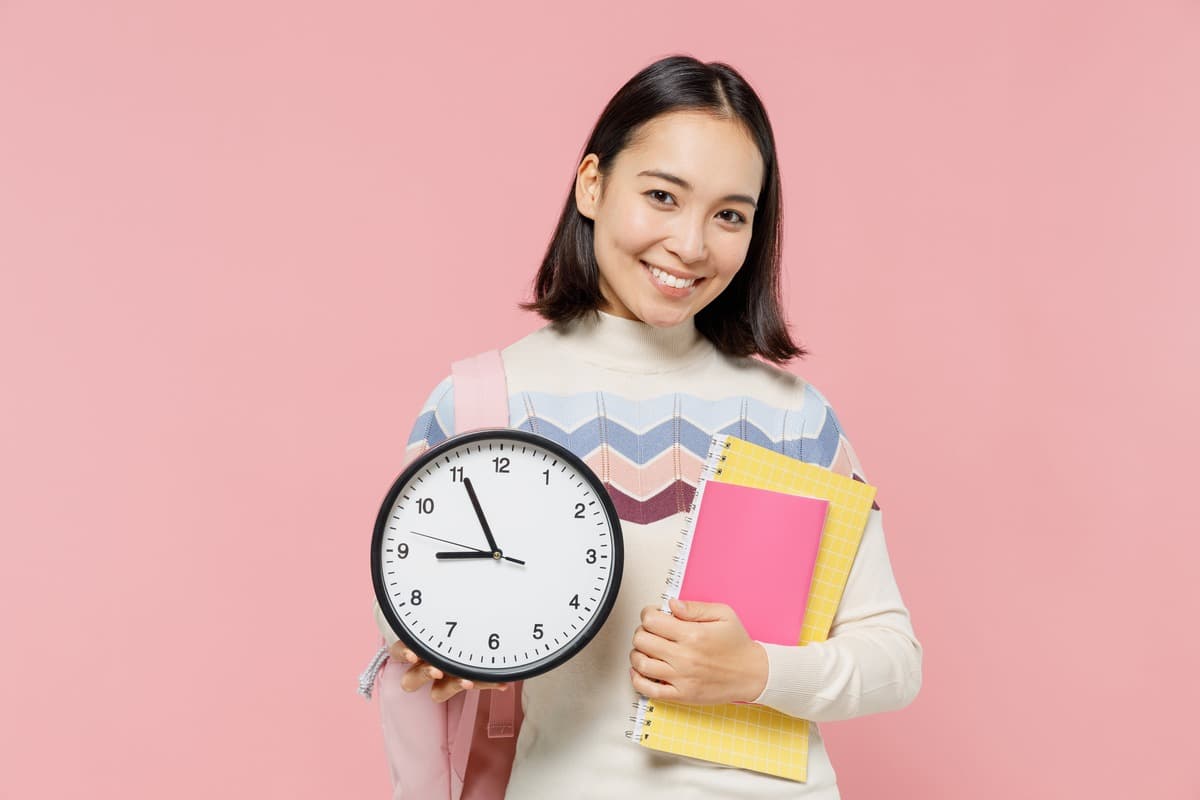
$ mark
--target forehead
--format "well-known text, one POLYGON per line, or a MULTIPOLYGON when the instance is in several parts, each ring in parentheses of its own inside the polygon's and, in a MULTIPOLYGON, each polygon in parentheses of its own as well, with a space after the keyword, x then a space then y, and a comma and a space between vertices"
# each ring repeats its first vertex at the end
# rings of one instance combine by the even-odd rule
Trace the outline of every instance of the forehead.
POLYGON ((749 133, 739 121, 719 118, 704 112, 682 111, 661 115, 644 124, 631 143, 618 158, 617 169, 633 176, 645 169, 659 170, 684 178, 701 194, 723 195, 729 193, 743 193, 757 198, 763 179, 764 165, 757 146, 749 133))

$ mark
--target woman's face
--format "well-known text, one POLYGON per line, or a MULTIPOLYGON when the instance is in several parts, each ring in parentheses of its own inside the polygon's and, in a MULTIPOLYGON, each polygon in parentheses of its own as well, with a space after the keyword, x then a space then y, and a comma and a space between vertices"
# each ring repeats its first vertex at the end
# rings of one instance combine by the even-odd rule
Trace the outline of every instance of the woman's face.
POLYGON ((640 142, 625 149, 613 161, 609 175, 602 178, 596 169, 598 158, 588 153, 578 169, 575 194, 580 213, 594 221, 594 242, 606 312, 659 327, 675 326, 697 313, 720 294, 743 265, 751 239, 753 218, 765 167, 756 145, 740 124, 703 113, 680 111, 662 115, 645 124, 640 142), (675 277, 666 279, 651 266, 675 277))

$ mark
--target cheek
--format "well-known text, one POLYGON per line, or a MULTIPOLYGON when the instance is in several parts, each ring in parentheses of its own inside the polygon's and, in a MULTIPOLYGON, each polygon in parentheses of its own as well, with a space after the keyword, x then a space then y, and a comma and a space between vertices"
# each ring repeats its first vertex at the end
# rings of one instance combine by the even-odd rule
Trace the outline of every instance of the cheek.
POLYGON ((727 281, 732 280, 744 263, 749 247, 749 241, 748 236, 744 241, 732 238, 722 241, 715 245, 711 253, 712 261, 719 275, 727 281))
POLYGON ((652 209, 634 206, 622 209, 610 233, 614 246, 627 253, 636 254, 641 253, 663 237, 663 232, 659 230, 660 222, 652 209))

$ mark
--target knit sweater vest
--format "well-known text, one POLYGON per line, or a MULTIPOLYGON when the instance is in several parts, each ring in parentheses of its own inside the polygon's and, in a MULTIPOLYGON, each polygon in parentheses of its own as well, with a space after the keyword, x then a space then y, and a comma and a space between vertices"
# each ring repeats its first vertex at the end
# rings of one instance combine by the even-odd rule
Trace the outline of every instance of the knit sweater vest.
MULTIPOLYGON (((658 752, 634 744, 625 735, 636 694, 629 679, 631 641, 644 605, 657 604, 713 433, 726 433, 861 480, 867 479, 832 409, 819 390, 797 376, 753 358, 726 356, 696 329, 693 319, 666 329, 600 312, 569 324, 543 326, 503 349, 511 427, 546 435, 582 458, 605 483, 621 520, 626 554, 617 604, 593 641, 565 665, 523 682, 524 719, 506 799, 630 797, 649 790, 657 800, 692 798, 839 798, 834 771, 816 724, 810 726, 808 780, 803 783, 658 752)), ((921 649, 895 582, 883 536, 882 509, 872 510, 828 639, 802 647, 764 643, 770 667, 766 687, 756 702, 815 723, 898 709, 912 701, 921 684, 921 649)), ((405 461, 445 439, 453 429, 453 381, 448 375, 433 389, 410 432, 405 461)), ((377 609, 376 620, 389 643, 396 639, 377 609)))

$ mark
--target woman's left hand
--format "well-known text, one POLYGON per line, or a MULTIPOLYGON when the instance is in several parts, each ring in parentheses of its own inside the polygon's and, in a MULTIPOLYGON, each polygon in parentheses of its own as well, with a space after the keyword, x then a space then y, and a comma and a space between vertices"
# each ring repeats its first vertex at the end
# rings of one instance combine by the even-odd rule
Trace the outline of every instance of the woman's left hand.
POLYGON ((768 674, 768 661, 765 649, 749 637, 733 609, 724 604, 670 599, 671 615, 656 606, 646 606, 641 613, 641 623, 635 631, 630 656, 632 682, 635 689, 648 698, 703 705, 753 701, 763 692, 768 674))

